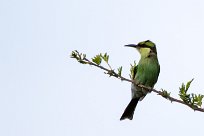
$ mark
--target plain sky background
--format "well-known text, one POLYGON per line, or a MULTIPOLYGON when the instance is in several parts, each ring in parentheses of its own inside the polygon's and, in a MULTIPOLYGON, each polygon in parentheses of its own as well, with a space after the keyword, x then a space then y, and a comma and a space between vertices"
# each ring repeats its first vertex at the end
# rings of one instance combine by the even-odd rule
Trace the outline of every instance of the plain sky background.
POLYGON ((107 52, 110 56, 110 63, 114 69, 123 65, 123 76, 128 77, 130 65, 135 59, 138 63, 140 56, 134 49, 124 47, 125 44, 134 43, 149 39, 156 43, 161 69, 160 77, 154 88, 159 90, 162 88, 171 92, 171 95, 178 98, 178 89, 182 82, 186 82, 195 78, 189 91, 191 92, 204 94, 204 64, 203 60, 204 56, 204 2, 201 0, 145 0, 140 1, 138 0, 0 0, 0 136, 103 136, 107 135, 124 136, 133 136, 150 135, 163 136, 182 135, 189 136, 194 135, 199 136, 203 135, 203 131, 204 113, 196 112, 185 106, 176 103, 172 103, 153 93, 149 94, 143 101, 138 104, 133 120, 118 121, 130 99, 130 83, 126 82, 122 82, 114 78, 110 78, 97 68, 80 64, 70 57, 71 50, 76 50, 87 54, 87 57, 92 57, 97 54, 107 52))

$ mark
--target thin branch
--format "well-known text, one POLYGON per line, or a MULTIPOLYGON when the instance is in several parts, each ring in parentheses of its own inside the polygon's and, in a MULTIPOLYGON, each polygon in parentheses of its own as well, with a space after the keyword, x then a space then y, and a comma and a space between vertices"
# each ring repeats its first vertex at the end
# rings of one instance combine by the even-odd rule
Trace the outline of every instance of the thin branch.
POLYGON ((162 91, 159 91, 152 88, 144 86, 144 85, 137 84, 134 80, 131 80, 119 75, 113 70, 112 69, 110 70, 100 65, 98 65, 92 62, 88 59, 85 57, 78 62, 85 64, 87 64, 92 65, 97 67, 107 72, 105 73, 110 75, 123 81, 125 81, 133 83, 135 85, 148 90, 151 91, 152 91, 166 99, 172 102, 176 102, 187 106, 194 110, 195 111, 197 111, 204 112, 204 108, 200 108, 194 105, 189 104, 184 102, 185 101, 179 100, 177 99, 170 96, 171 95, 165 95, 165 97, 162 91), (79 62, 81 61, 83 61, 83 62, 79 62))
MULTIPOLYGON (((189 104, 184 102, 181 100, 179 100, 170 96, 166 96, 168 97, 163 97, 165 98, 171 101, 171 102, 175 102, 185 105, 189 107, 195 111, 197 111, 204 112, 204 108, 195 107, 195 106, 189 104)), ((151 90, 156 93, 157 93, 157 94, 162 96, 162 92, 160 91, 158 91, 154 89, 151 90)), ((143 88, 146 88, 144 85, 143 88)))

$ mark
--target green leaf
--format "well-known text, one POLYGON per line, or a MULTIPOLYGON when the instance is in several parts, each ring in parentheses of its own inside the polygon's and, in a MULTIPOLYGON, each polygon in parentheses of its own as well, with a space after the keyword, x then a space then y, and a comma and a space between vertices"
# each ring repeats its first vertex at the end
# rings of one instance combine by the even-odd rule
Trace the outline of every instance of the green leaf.
POLYGON ((122 66, 118 68, 118 75, 121 76, 122 70, 122 66))
POLYGON ((100 65, 102 60, 100 55, 96 55, 93 59, 92 57, 92 61, 98 65, 100 65))
POLYGON ((130 64, 131 65, 130 70, 130 78, 133 79, 134 79, 137 71, 137 66, 135 60, 133 64, 134 65, 130 64))
POLYGON ((180 88, 179 87, 180 92, 178 93, 182 94, 185 94, 186 93, 185 90, 185 86, 183 82, 180 88))
POLYGON ((101 57, 107 64, 109 60, 109 55, 106 53, 103 55, 104 54, 100 54, 101 57))
POLYGON ((198 97, 198 106, 202 107, 200 106, 202 106, 202 102, 204 97, 204 95, 199 94, 198 97))
POLYGON ((186 92, 187 92, 191 84, 194 79, 193 79, 189 81, 188 81, 186 85, 186 92))

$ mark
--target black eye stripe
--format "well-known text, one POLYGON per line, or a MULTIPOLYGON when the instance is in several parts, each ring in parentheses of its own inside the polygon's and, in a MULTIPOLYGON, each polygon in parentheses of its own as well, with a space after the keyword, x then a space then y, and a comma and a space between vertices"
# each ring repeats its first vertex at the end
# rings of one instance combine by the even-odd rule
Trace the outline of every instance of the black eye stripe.
POLYGON ((144 44, 138 45, 140 47, 147 48, 154 49, 154 47, 151 47, 144 44))
POLYGON ((142 47, 148 47, 144 44, 141 44, 140 46, 140 44, 137 46, 142 47))

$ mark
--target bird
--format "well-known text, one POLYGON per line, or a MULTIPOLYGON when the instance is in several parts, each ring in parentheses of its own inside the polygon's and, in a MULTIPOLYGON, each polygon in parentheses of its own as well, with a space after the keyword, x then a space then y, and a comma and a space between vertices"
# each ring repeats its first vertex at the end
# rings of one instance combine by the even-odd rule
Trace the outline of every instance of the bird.
POLYGON ((139 100, 140 101, 144 99, 143 98, 152 90, 148 90, 138 86, 137 85, 142 85, 146 87, 153 88, 158 79, 158 78, 160 71, 160 65, 158 60, 156 46, 152 41, 148 40, 140 42, 137 44, 129 44, 124 46, 127 47, 131 47, 136 49, 140 54, 140 59, 137 66, 134 69, 133 75, 132 76, 132 80, 136 83, 136 86, 133 82, 131 85, 132 98, 121 117, 120 120, 128 119, 131 120, 133 119, 134 112, 139 100))

